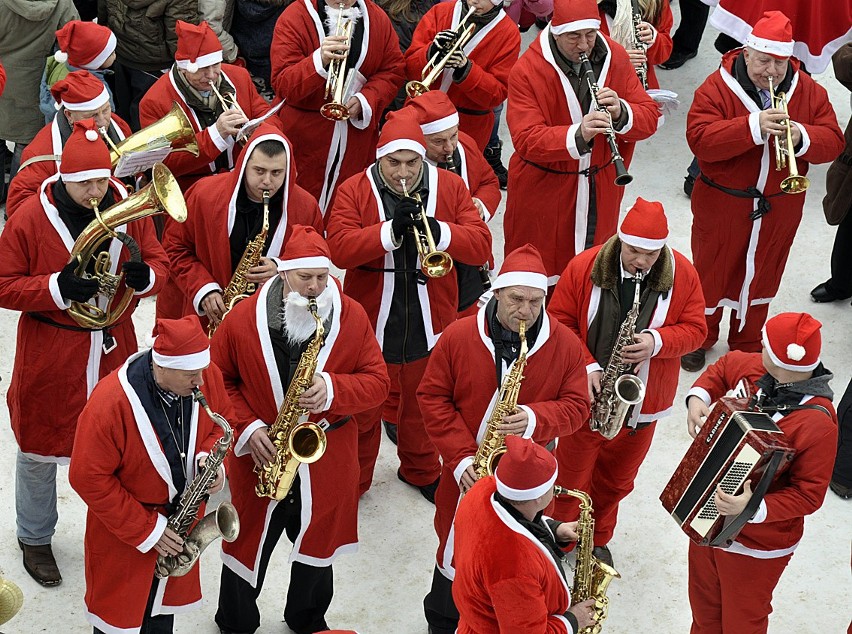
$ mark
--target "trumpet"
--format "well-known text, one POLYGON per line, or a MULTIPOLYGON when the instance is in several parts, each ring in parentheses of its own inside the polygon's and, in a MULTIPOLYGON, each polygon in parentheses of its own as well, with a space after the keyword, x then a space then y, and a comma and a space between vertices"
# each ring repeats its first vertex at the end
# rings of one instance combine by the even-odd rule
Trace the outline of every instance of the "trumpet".
POLYGON ((406 92, 409 97, 414 98, 430 90, 431 85, 443 71, 451 56, 468 42, 473 35, 475 28, 473 24, 466 24, 475 11, 475 7, 471 7, 454 30, 456 35, 452 45, 447 49, 440 48, 427 62, 421 73, 421 80, 411 80, 406 85, 406 92))
POLYGON ((224 110, 236 110, 248 120, 249 119, 237 101, 235 95, 231 93, 224 95, 217 88, 213 80, 209 84, 211 89, 214 93, 222 106, 224 110))
MULTIPOLYGON (((354 68, 346 75, 346 65, 349 53, 348 48, 342 58, 335 58, 330 62, 327 74, 324 97, 332 99, 321 107, 320 114, 325 118, 332 121, 344 121, 350 118, 350 113, 344 102, 354 68)), ((334 36, 346 38, 347 48, 350 44, 354 23, 348 19, 344 22, 343 17, 344 6, 342 2, 339 6, 339 13, 334 36)))
POLYGON ((789 117, 786 93, 776 93, 773 83, 773 77, 769 76, 770 108, 782 110, 787 117, 784 123, 786 129, 784 138, 774 137, 774 141, 776 164, 776 171, 780 171, 789 166, 789 175, 782 180, 780 187, 783 192, 789 194, 802 193, 808 189, 810 183, 808 177, 798 174, 794 145, 792 139, 792 124, 789 117))
MULTIPOLYGON (((441 278, 448 274, 453 268, 453 260, 447 252, 437 250, 427 217, 424 212, 421 204, 419 214, 413 219, 422 223, 424 227, 423 233, 419 231, 416 226, 412 227, 417 250, 420 258, 422 271, 428 278, 441 278)), ((406 187, 406 179, 400 179, 404 197, 410 197, 421 203, 420 195, 416 193, 411 197, 406 187)))

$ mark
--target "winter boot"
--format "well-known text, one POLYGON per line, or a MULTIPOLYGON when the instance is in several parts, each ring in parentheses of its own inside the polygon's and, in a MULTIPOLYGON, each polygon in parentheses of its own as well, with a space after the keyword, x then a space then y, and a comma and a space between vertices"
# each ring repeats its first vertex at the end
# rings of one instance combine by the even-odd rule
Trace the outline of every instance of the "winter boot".
POLYGON ((505 190, 507 188, 508 176, 508 170, 503 164, 501 158, 503 144, 501 140, 497 146, 487 146, 484 152, 485 157, 498 179, 500 188, 505 190))

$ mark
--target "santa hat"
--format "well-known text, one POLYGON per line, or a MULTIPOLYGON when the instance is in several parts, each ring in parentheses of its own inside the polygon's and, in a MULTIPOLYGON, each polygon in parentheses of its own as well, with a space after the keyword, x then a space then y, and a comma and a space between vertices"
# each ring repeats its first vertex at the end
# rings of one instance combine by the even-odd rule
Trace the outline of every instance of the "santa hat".
POLYGON ((155 363, 160 367, 181 370, 197 370, 205 368, 210 364, 210 340, 203 330, 197 315, 188 315, 178 320, 163 319, 157 320, 157 329, 158 335, 154 341, 152 356, 155 363))
POLYGON ((54 55, 56 61, 62 63, 66 62, 72 66, 84 69, 93 70, 98 70, 116 49, 116 37, 110 29, 97 23, 75 20, 67 23, 56 32, 56 39, 60 48, 54 55))
POLYGON ((426 135, 442 132, 460 124, 457 110, 445 92, 435 90, 427 92, 412 100, 408 107, 412 109, 420 125, 422 133, 426 135))
POLYGON ((96 122, 92 118, 75 122, 72 132, 64 146, 59 168, 60 176, 64 182, 80 182, 92 179, 111 177, 111 165, 110 152, 105 143, 101 141, 96 122))
POLYGON ((765 53, 777 58, 786 58, 792 56, 794 47, 793 32, 790 20, 780 11, 774 10, 764 12, 762 17, 757 21, 750 34, 746 39, 745 46, 752 49, 765 53))
POLYGON ((555 35, 560 35, 565 33, 589 29, 600 29, 600 19, 596 0, 555 0, 553 14, 550 27, 551 32, 555 35))
POLYGON ((377 159, 400 150, 411 150, 425 158, 425 141, 424 137, 414 113, 404 109, 389 114, 381 131, 376 153, 377 159))
POLYGON ((770 358, 776 366, 792 371, 805 372, 815 369, 820 364, 821 341, 820 322, 807 313, 782 313, 768 320, 763 329, 763 343, 770 358))
POLYGON ((657 250, 662 248, 665 244, 669 234, 667 219, 662 204, 655 201, 647 201, 639 196, 633 206, 627 213, 619 228, 618 235, 621 241, 634 247, 647 250, 657 250))
POLYGON ((539 251, 532 245, 528 243, 511 252, 505 259, 501 267, 500 273, 491 285, 493 290, 514 286, 527 286, 547 291, 548 282, 545 268, 539 251))
POLYGON ((176 24, 176 33, 179 40, 175 57, 177 67, 194 73, 201 69, 223 61, 223 50, 219 40, 205 20, 197 25, 178 20, 176 24))
POLYGON ((70 73, 63 79, 56 82, 51 88, 51 93, 55 100, 57 110, 63 107, 68 110, 84 112, 97 110, 109 101, 109 94, 103 83, 96 77, 85 70, 78 70, 70 73))
POLYGON ((506 452, 499 460, 495 473, 497 491, 506 499, 516 501, 527 501, 536 499, 547 493, 554 486, 558 470, 556 459, 548 450, 528 439, 513 435, 505 437, 506 452))
POLYGON ((331 268, 330 251, 326 242, 320 234, 311 226, 295 225, 292 228, 292 233, 285 246, 285 251, 279 259, 278 270, 283 271, 310 268, 331 268))

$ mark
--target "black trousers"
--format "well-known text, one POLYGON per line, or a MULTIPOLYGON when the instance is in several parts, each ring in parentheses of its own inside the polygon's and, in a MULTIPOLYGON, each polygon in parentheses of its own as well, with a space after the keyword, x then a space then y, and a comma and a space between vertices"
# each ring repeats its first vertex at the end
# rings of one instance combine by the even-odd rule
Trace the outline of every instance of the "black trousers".
POLYGON ((831 254, 831 276, 826 285, 839 296, 844 297, 852 296, 852 211, 850 211, 838 226, 831 254))
POLYGON ((852 381, 851 379, 837 409, 839 425, 839 431, 838 448, 832 478, 834 482, 845 487, 852 487, 852 381))
POLYGON ((423 601, 426 620, 429 625, 429 634, 453 634, 457 629, 460 616, 452 596, 452 582, 443 575, 436 566, 434 570, 431 589, 423 601))
POLYGON ((698 0, 680 0, 681 21, 672 37, 674 51, 686 53, 694 53, 698 51, 709 13, 709 6, 698 0))
MULTIPOLYGON (((143 621, 139 634, 173 634, 174 615, 165 615, 151 616, 152 608, 159 579, 155 577, 150 591, 143 621)), ((94 634, 105 634, 100 630, 94 627, 94 634)))

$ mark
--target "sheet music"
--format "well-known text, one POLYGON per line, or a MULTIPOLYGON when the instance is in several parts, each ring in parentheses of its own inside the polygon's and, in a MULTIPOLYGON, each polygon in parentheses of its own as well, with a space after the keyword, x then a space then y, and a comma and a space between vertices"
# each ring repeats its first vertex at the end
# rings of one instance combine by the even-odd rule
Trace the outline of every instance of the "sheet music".
POLYGON ((284 100, 283 100, 263 115, 247 122, 241 127, 236 136, 236 141, 241 141, 248 138, 257 128, 260 124, 273 115, 277 113, 284 104, 284 100))
POLYGON ((113 173, 114 177, 121 178, 144 172, 153 167, 155 163, 163 161, 167 157, 171 150, 170 144, 168 140, 163 137, 150 141, 147 149, 123 152, 113 173))
POLYGON ((658 103, 664 115, 669 115, 679 108, 680 102, 678 99, 678 94, 672 91, 664 89, 648 89, 647 93, 654 101, 658 103))

